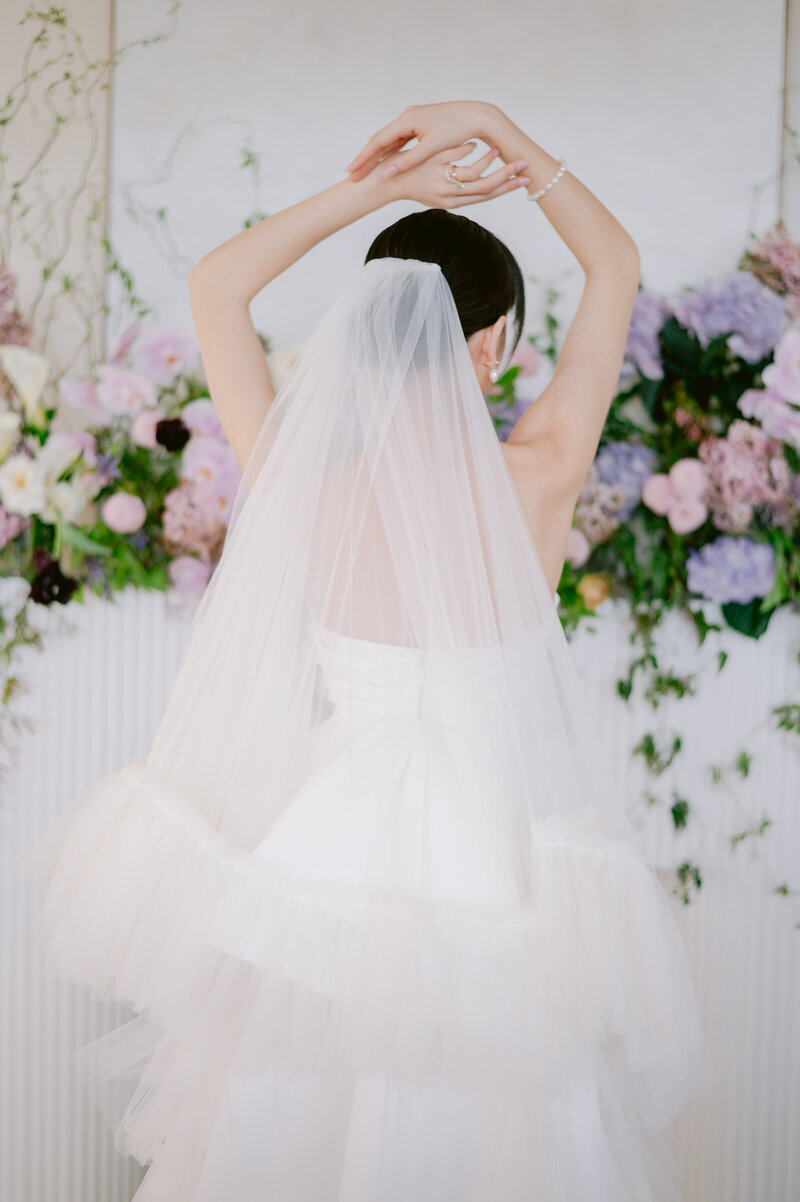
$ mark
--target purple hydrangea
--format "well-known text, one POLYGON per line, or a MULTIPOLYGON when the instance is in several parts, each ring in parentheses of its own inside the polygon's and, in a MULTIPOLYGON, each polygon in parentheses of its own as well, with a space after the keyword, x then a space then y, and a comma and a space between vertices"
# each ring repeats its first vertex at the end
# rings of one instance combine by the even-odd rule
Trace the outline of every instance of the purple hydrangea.
POLYGON ((773 586, 776 566, 774 550, 771 545, 748 538, 725 535, 690 553, 687 560, 689 590, 719 604, 735 602, 744 604, 767 595, 773 586))
POLYGON ((663 369, 660 351, 659 332, 671 313, 669 304, 663 299, 640 289, 635 300, 628 332, 624 358, 626 367, 635 369, 647 379, 658 380, 663 378, 663 369))
POLYGON ((675 316, 680 323, 695 334, 704 349, 717 336, 728 334, 727 344, 731 351, 749 363, 755 363, 768 356, 790 322, 781 299, 748 271, 737 271, 721 278, 706 282, 700 289, 682 292, 674 303, 675 316))
POLYGON ((655 451, 641 444, 623 441, 613 441, 605 444, 599 451, 594 462, 597 478, 601 483, 617 487, 624 497, 623 505, 618 511, 619 520, 625 521, 629 518, 640 501, 644 483, 655 470, 658 459, 655 451))

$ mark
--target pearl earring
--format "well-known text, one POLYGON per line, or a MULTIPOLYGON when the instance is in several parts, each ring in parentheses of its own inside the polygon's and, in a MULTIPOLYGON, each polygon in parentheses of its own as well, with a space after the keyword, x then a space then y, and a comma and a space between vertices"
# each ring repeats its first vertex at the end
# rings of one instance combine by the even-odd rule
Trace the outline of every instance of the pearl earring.
MULTIPOLYGON (((496 383, 499 377, 499 361, 494 361, 489 372, 489 378, 492 383, 496 383)), ((484 361, 485 366, 489 367, 490 363, 488 361, 484 361)))

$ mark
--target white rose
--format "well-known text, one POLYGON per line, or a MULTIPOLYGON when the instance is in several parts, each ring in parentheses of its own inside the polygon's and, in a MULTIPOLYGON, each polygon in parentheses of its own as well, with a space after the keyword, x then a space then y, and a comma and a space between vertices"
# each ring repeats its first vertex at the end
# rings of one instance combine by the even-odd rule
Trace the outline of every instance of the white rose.
POLYGON ((48 522, 55 523, 59 513, 67 522, 73 521, 83 509, 87 499, 85 494, 70 481, 58 481, 47 488, 47 502, 41 511, 41 517, 48 522))
POLYGON ((28 516, 39 512, 46 502, 46 484, 45 473, 38 461, 22 454, 15 454, 8 457, 0 467, 0 499, 7 511, 21 515, 28 516))
POLYGON ((45 412, 40 400, 49 372, 49 365, 43 356, 26 347, 13 344, 0 345, 0 365, 12 384, 22 403, 28 424, 42 427, 45 422, 45 412))
POLYGON ((21 418, 19 414, 9 410, 0 413, 0 460, 5 459, 19 439, 21 424, 21 418))

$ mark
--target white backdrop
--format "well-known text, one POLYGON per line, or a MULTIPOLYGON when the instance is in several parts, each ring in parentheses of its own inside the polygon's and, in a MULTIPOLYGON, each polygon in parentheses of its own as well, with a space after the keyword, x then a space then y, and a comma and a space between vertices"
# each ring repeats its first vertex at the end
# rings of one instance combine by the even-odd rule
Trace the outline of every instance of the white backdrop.
MULTIPOLYGON (((763 229, 776 214, 775 170, 779 155, 784 8, 780 0, 712 0, 563 2, 408 0, 401 6, 346 0, 332 6, 321 0, 193 0, 180 15, 177 36, 122 59, 111 112, 110 235, 137 287, 164 322, 191 327, 185 273, 199 257, 257 213, 275 211, 335 181, 367 135, 409 103, 469 96, 494 100, 550 152, 560 156, 630 230, 641 250, 645 284, 666 291, 734 267, 749 227, 763 229), (256 153, 259 172, 241 168, 244 149, 256 153)), ((658 792, 679 788, 697 807, 684 839, 688 855, 707 867, 704 888, 690 908, 675 905, 688 947, 718 1072, 713 1094, 689 1108, 675 1128, 676 1147, 687 1178, 687 1202, 790 1202, 799 1196, 800 934, 791 930, 788 904, 771 896, 745 849, 718 855, 725 834, 745 826, 703 776, 795 682, 788 654, 797 636, 787 616, 758 646, 735 640, 727 669, 698 699, 657 715, 613 701, 613 682, 627 654, 625 633, 611 614, 595 635, 581 635, 574 648, 629 807, 642 818, 642 847, 653 864, 674 860, 665 813, 642 809, 643 769, 629 755, 642 729, 687 725, 687 748, 658 792)), ((92 1004, 83 991, 44 976, 30 937, 31 909, 15 868, 32 835, 82 787, 147 748, 176 670, 185 632, 165 618, 161 598, 129 595, 117 606, 72 607, 78 631, 52 639, 43 658, 27 657, 37 733, 27 743, 20 769, 0 785, 2 1013, 0 1017, 0 1202, 128 1202, 138 1179, 137 1166, 117 1160, 71 1076, 71 1049, 120 1019, 117 1011, 92 1004)), ((305 336, 359 264, 375 232, 415 206, 395 205, 334 236, 275 281, 251 306, 257 324, 279 347, 305 336)), ((537 207, 514 195, 463 211, 506 239, 528 275, 532 328, 539 294, 533 276, 563 287, 559 316, 568 322, 577 301, 581 271, 537 207)), ((798 877, 797 758, 788 742, 779 756, 759 755, 742 797, 753 821, 767 810, 776 823, 762 848, 779 875, 798 877)), ((116 47, 165 26, 166 0, 120 0, 114 9, 116 47)), ((673 630, 676 654, 692 655, 691 644, 673 630)), ((786 214, 795 237, 800 236, 800 214, 786 214)))

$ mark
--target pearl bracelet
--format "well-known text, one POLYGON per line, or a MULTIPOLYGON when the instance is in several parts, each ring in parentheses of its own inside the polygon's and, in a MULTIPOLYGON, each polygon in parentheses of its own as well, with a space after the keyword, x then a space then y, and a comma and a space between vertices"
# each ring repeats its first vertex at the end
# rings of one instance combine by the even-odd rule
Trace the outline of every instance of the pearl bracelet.
POLYGON ((533 194, 525 192, 529 201, 538 201, 555 185, 565 172, 567 164, 565 160, 561 159, 559 169, 557 173, 554 177, 545 187, 533 194))

